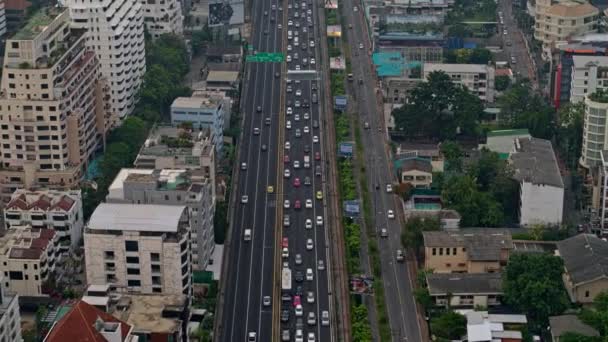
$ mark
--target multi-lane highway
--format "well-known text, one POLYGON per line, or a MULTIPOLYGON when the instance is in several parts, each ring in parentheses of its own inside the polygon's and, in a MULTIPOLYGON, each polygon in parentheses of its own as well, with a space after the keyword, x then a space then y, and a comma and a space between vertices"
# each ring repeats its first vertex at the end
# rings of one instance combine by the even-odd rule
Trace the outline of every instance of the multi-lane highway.
POLYGON ((365 147, 364 153, 365 165, 374 165, 366 169, 369 191, 372 198, 373 220, 377 234, 381 259, 382 276, 385 289, 386 303, 393 341, 423 341, 420 324, 413 295, 411 277, 405 262, 399 262, 396 258, 397 250, 402 249, 400 242, 401 227, 399 214, 401 210, 398 198, 387 191, 387 185, 396 181, 391 169, 387 153, 387 134, 384 126, 383 113, 378 109, 377 95, 377 87, 371 66, 371 57, 372 45, 369 38, 365 18, 359 2, 354 0, 345 0, 342 4, 346 19, 345 28, 350 50, 353 79, 349 88, 355 99, 362 136, 362 142, 365 147), (380 232, 383 228, 387 230, 388 237, 382 238, 380 232))
POLYGON ((281 340, 287 334, 293 342, 299 333, 309 342, 313 334, 316 341, 332 341, 330 328, 333 324, 322 318, 331 312, 329 296, 331 268, 328 251, 324 181, 325 175, 322 127, 318 74, 306 70, 316 70, 319 62, 317 42, 317 4, 310 0, 265 0, 253 2, 252 17, 252 45, 255 52, 285 53, 286 63, 249 63, 246 67, 243 95, 244 120, 238 155, 238 174, 234 185, 230 240, 224 273, 216 340, 227 341, 268 341, 281 340), (283 267, 288 267, 292 273, 291 290, 281 290, 281 275, 283 267))

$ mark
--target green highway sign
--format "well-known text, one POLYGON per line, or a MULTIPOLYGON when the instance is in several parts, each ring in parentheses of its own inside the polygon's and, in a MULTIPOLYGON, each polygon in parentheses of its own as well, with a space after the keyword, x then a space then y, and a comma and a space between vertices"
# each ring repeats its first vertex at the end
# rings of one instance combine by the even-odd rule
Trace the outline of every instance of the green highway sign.
POLYGON ((246 61, 249 62, 279 62, 279 63, 284 61, 284 55, 281 53, 275 53, 259 52, 259 53, 252 55, 250 55, 246 56, 246 61))

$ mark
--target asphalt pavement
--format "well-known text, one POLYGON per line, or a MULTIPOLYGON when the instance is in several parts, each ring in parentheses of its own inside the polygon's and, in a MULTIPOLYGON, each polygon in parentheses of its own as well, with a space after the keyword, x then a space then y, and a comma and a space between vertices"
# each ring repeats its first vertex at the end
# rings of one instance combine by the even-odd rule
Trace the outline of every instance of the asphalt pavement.
POLYGON ((352 0, 345 0, 342 5, 346 20, 345 29, 349 44, 353 77, 353 82, 349 84, 357 108, 364 149, 364 164, 371 166, 366 168, 368 190, 372 197, 373 219, 374 228, 378 239, 387 311, 393 341, 422 341, 421 326, 413 294, 412 281, 406 263, 396 261, 396 250, 402 249, 400 239, 401 228, 399 199, 393 194, 386 191, 386 185, 396 182, 388 156, 387 132, 384 126, 383 113, 379 109, 377 100, 378 90, 371 65, 371 56, 372 45, 370 41, 364 16, 361 10, 354 11, 355 4, 360 10, 360 3, 352 0), (388 229, 388 238, 381 238, 379 233, 382 228, 388 229), (389 209, 394 212, 395 218, 388 218, 389 209))
POLYGON ((503 53, 504 61, 509 63, 516 78, 527 78, 533 81, 534 84, 537 85, 535 74, 530 56, 526 45, 524 36, 519 28, 513 15, 512 4, 512 0, 503 0, 499 2, 499 11, 503 12, 503 24, 499 25, 499 34, 501 35, 503 43, 503 53))

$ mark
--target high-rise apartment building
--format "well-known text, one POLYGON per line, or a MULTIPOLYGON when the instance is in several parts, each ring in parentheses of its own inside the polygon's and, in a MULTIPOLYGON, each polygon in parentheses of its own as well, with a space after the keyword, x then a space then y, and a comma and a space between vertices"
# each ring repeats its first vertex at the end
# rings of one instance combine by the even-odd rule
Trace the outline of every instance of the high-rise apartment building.
POLYGON ((84 238, 87 283, 99 285, 108 284, 126 288, 135 293, 187 294, 191 296, 191 270, 190 226, 189 210, 184 206, 113 203, 102 203, 94 211, 85 229, 84 238))
POLYGON ((144 21, 148 32, 153 38, 158 38, 161 34, 171 33, 176 34, 181 36, 183 33, 183 15, 180 0, 140 0, 143 8, 144 21))
POLYGON ((0 96, 0 198, 7 203, 16 188, 30 188, 36 186, 55 188, 71 187, 80 181, 83 170, 111 125, 112 117, 105 109, 104 100, 105 83, 99 78, 99 63, 94 52, 86 47, 85 30, 71 28, 68 11, 60 8, 43 8, 31 16, 29 20, 6 44, 0 96))
POLYGON ((7 32, 7 21, 5 7, 5 2, 4 0, 0 0, 0 37, 3 37, 7 32))
POLYGON ((9 293, 4 285, 5 283, 5 279, 3 275, 0 275, 0 341, 22 341, 21 330, 21 325, 18 296, 14 294, 9 293))
POLYGON ((601 166, 602 162, 601 151, 608 149, 608 99, 601 96, 593 96, 597 93, 591 93, 584 100, 585 106, 582 148, 580 160, 579 161, 580 165, 588 169, 601 166))
POLYGON ((136 100, 136 96, 142 82, 145 71, 144 19, 141 2, 133 0, 65 0, 64 4, 69 8, 74 27, 87 29, 87 46, 94 50, 100 61, 102 75, 107 79, 110 90, 110 101, 113 112, 122 119, 133 111, 136 100))

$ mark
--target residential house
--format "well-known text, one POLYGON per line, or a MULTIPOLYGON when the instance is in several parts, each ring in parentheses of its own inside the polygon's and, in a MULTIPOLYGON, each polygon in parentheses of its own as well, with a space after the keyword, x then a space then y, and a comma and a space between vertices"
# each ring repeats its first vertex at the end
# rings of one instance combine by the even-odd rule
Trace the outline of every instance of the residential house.
POLYGON ((511 235, 508 230, 493 228, 468 228, 457 231, 435 231, 423 232, 423 237, 425 253, 425 269, 431 269, 438 273, 486 273, 499 272, 506 264, 513 246, 511 235))
POLYGON ((583 336, 592 337, 599 337, 598 331, 590 326, 584 323, 579 319, 577 315, 571 314, 564 315, 556 316, 549 317, 549 324, 551 335, 551 342, 558 342, 562 341, 561 337, 566 333, 575 333, 583 336))
POLYGON ((518 342, 523 341, 523 336, 520 328, 527 326, 527 319, 525 315, 501 314, 490 314, 486 311, 470 311, 466 313, 467 323, 467 334, 466 341, 471 342, 518 342))
POLYGON ((397 160, 395 162, 395 166, 401 183, 408 183, 417 188, 430 188, 433 178, 432 174, 433 170, 431 162, 426 159, 416 157, 414 158, 408 158, 397 160))
POLYGON ((502 278, 501 273, 462 273, 458 274, 448 273, 434 273, 426 275, 426 279, 429 293, 437 306, 454 307, 486 307, 500 305, 500 300, 503 294, 502 287, 502 278))
POLYGON ((440 150, 440 144, 426 144, 422 143, 418 144, 412 144, 406 143, 398 146, 395 155, 395 159, 414 158, 428 159, 431 163, 433 172, 443 172, 444 168, 444 159, 442 154, 440 150))
POLYGON ((494 130, 487 133, 486 143, 479 145, 480 149, 482 148, 486 148, 491 151, 498 153, 501 157, 501 158, 506 160, 510 154, 514 149, 515 145, 514 140, 520 138, 532 138, 527 129, 506 129, 504 130, 494 130))

